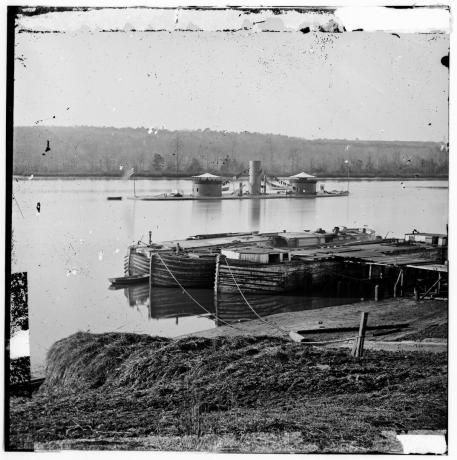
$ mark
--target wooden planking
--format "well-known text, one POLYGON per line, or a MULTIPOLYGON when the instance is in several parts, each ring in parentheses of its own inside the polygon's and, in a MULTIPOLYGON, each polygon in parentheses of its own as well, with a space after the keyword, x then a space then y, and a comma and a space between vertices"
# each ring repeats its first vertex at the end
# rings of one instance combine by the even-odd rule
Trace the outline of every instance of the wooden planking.
POLYGON ((138 253, 131 247, 130 252, 128 259, 128 265, 127 274, 131 276, 136 275, 144 275, 149 274, 149 259, 145 255, 138 253))
POLYGON ((305 273, 308 262, 294 261, 284 263, 270 264, 264 264, 241 261, 231 259, 228 261, 230 268, 226 265, 224 259, 220 263, 216 288, 220 292, 229 293, 238 292, 238 287, 242 292, 253 293, 267 293, 272 294, 280 292, 292 291, 302 287, 305 280, 305 273))
POLYGON ((171 287, 177 287, 178 283, 170 274, 169 270, 183 287, 206 287, 211 288, 214 283, 216 264, 216 256, 206 256, 198 258, 191 258, 184 255, 170 253, 166 254, 161 254, 160 256, 152 254, 150 264, 150 282, 151 286, 171 287))
MULTIPOLYGON (((437 342, 427 342, 405 341, 375 341, 371 340, 364 343, 365 349, 372 350, 392 351, 393 352, 421 351, 435 353, 446 353, 448 350, 448 346, 447 341, 437 342)), ((345 348, 354 346, 350 343, 344 343, 340 344, 335 344, 325 345, 328 347, 345 348)))
MULTIPOLYGON (((276 287, 260 286, 255 286, 251 285, 247 286, 243 285, 244 286, 240 286, 241 291, 246 294, 248 293, 251 294, 274 294, 282 292, 286 292, 285 288, 276 287)), ((239 292, 237 287, 235 285, 231 286, 227 285, 219 285, 219 293, 234 293, 239 292)))
MULTIPOLYGON (((360 326, 341 326, 339 327, 334 327, 326 328, 324 327, 320 328, 316 328, 296 331, 297 333, 302 334, 328 333, 341 332, 345 332, 358 331, 360 326)), ((394 324, 387 324, 367 326, 365 330, 373 330, 390 329, 388 328, 395 329, 403 329, 408 327, 410 323, 396 323, 394 324)))

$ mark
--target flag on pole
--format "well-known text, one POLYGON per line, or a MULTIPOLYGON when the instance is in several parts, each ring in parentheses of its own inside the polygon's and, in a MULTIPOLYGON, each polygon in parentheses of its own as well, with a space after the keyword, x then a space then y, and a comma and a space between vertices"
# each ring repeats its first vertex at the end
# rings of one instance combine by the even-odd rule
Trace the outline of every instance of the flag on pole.
POLYGON ((129 179, 134 173, 134 168, 132 168, 130 169, 125 171, 123 177, 123 179, 129 179))

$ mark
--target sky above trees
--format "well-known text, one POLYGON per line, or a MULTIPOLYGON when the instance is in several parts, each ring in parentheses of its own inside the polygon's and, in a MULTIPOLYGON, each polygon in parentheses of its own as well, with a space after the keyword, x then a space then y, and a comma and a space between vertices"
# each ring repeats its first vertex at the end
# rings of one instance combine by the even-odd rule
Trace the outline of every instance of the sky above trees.
POLYGON ((16 33, 16 51, 15 86, 15 126, 28 125, 143 127, 155 129, 204 129, 282 134, 309 139, 407 140, 448 142, 448 68, 441 64, 441 58, 448 54, 449 35, 375 32, 320 33, 239 31, 235 32, 101 32, 83 29, 63 33, 16 33))

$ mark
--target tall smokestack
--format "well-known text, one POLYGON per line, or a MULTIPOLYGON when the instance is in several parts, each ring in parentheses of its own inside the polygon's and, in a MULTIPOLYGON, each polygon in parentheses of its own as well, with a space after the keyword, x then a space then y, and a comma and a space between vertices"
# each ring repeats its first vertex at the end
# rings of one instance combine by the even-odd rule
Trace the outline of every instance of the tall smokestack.
POLYGON ((253 195, 257 195, 261 193, 261 161, 257 160, 249 161, 249 193, 253 195))

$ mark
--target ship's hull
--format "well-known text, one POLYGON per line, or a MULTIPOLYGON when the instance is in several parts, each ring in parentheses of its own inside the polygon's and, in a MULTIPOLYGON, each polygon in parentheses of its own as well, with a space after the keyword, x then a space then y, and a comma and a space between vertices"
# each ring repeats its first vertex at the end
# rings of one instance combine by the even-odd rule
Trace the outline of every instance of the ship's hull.
POLYGON ((229 259, 221 257, 216 276, 216 292, 231 293, 242 291, 244 293, 271 294, 285 292, 291 292, 303 288, 306 280, 306 275, 305 270, 306 262, 294 261, 284 263, 270 264, 255 263, 251 262, 229 259))
POLYGON ((207 288, 212 288, 214 284, 216 261, 216 255, 207 255, 164 253, 151 254, 150 267, 150 285, 161 287, 178 287, 180 285, 184 287, 207 288))
POLYGON ((136 251, 136 246, 131 246, 128 251, 128 253, 124 261, 124 272, 126 276, 149 275, 150 263, 149 258, 144 254, 136 251))
POLYGON ((285 263, 266 264, 221 258, 216 273, 216 291, 222 293, 232 293, 239 292, 257 294, 271 294, 298 291, 310 296, 313 292, 325 290, 327 286, 337 278, 340 270, 341 262, 332 260, 322 261, 293 260, 285 263))

